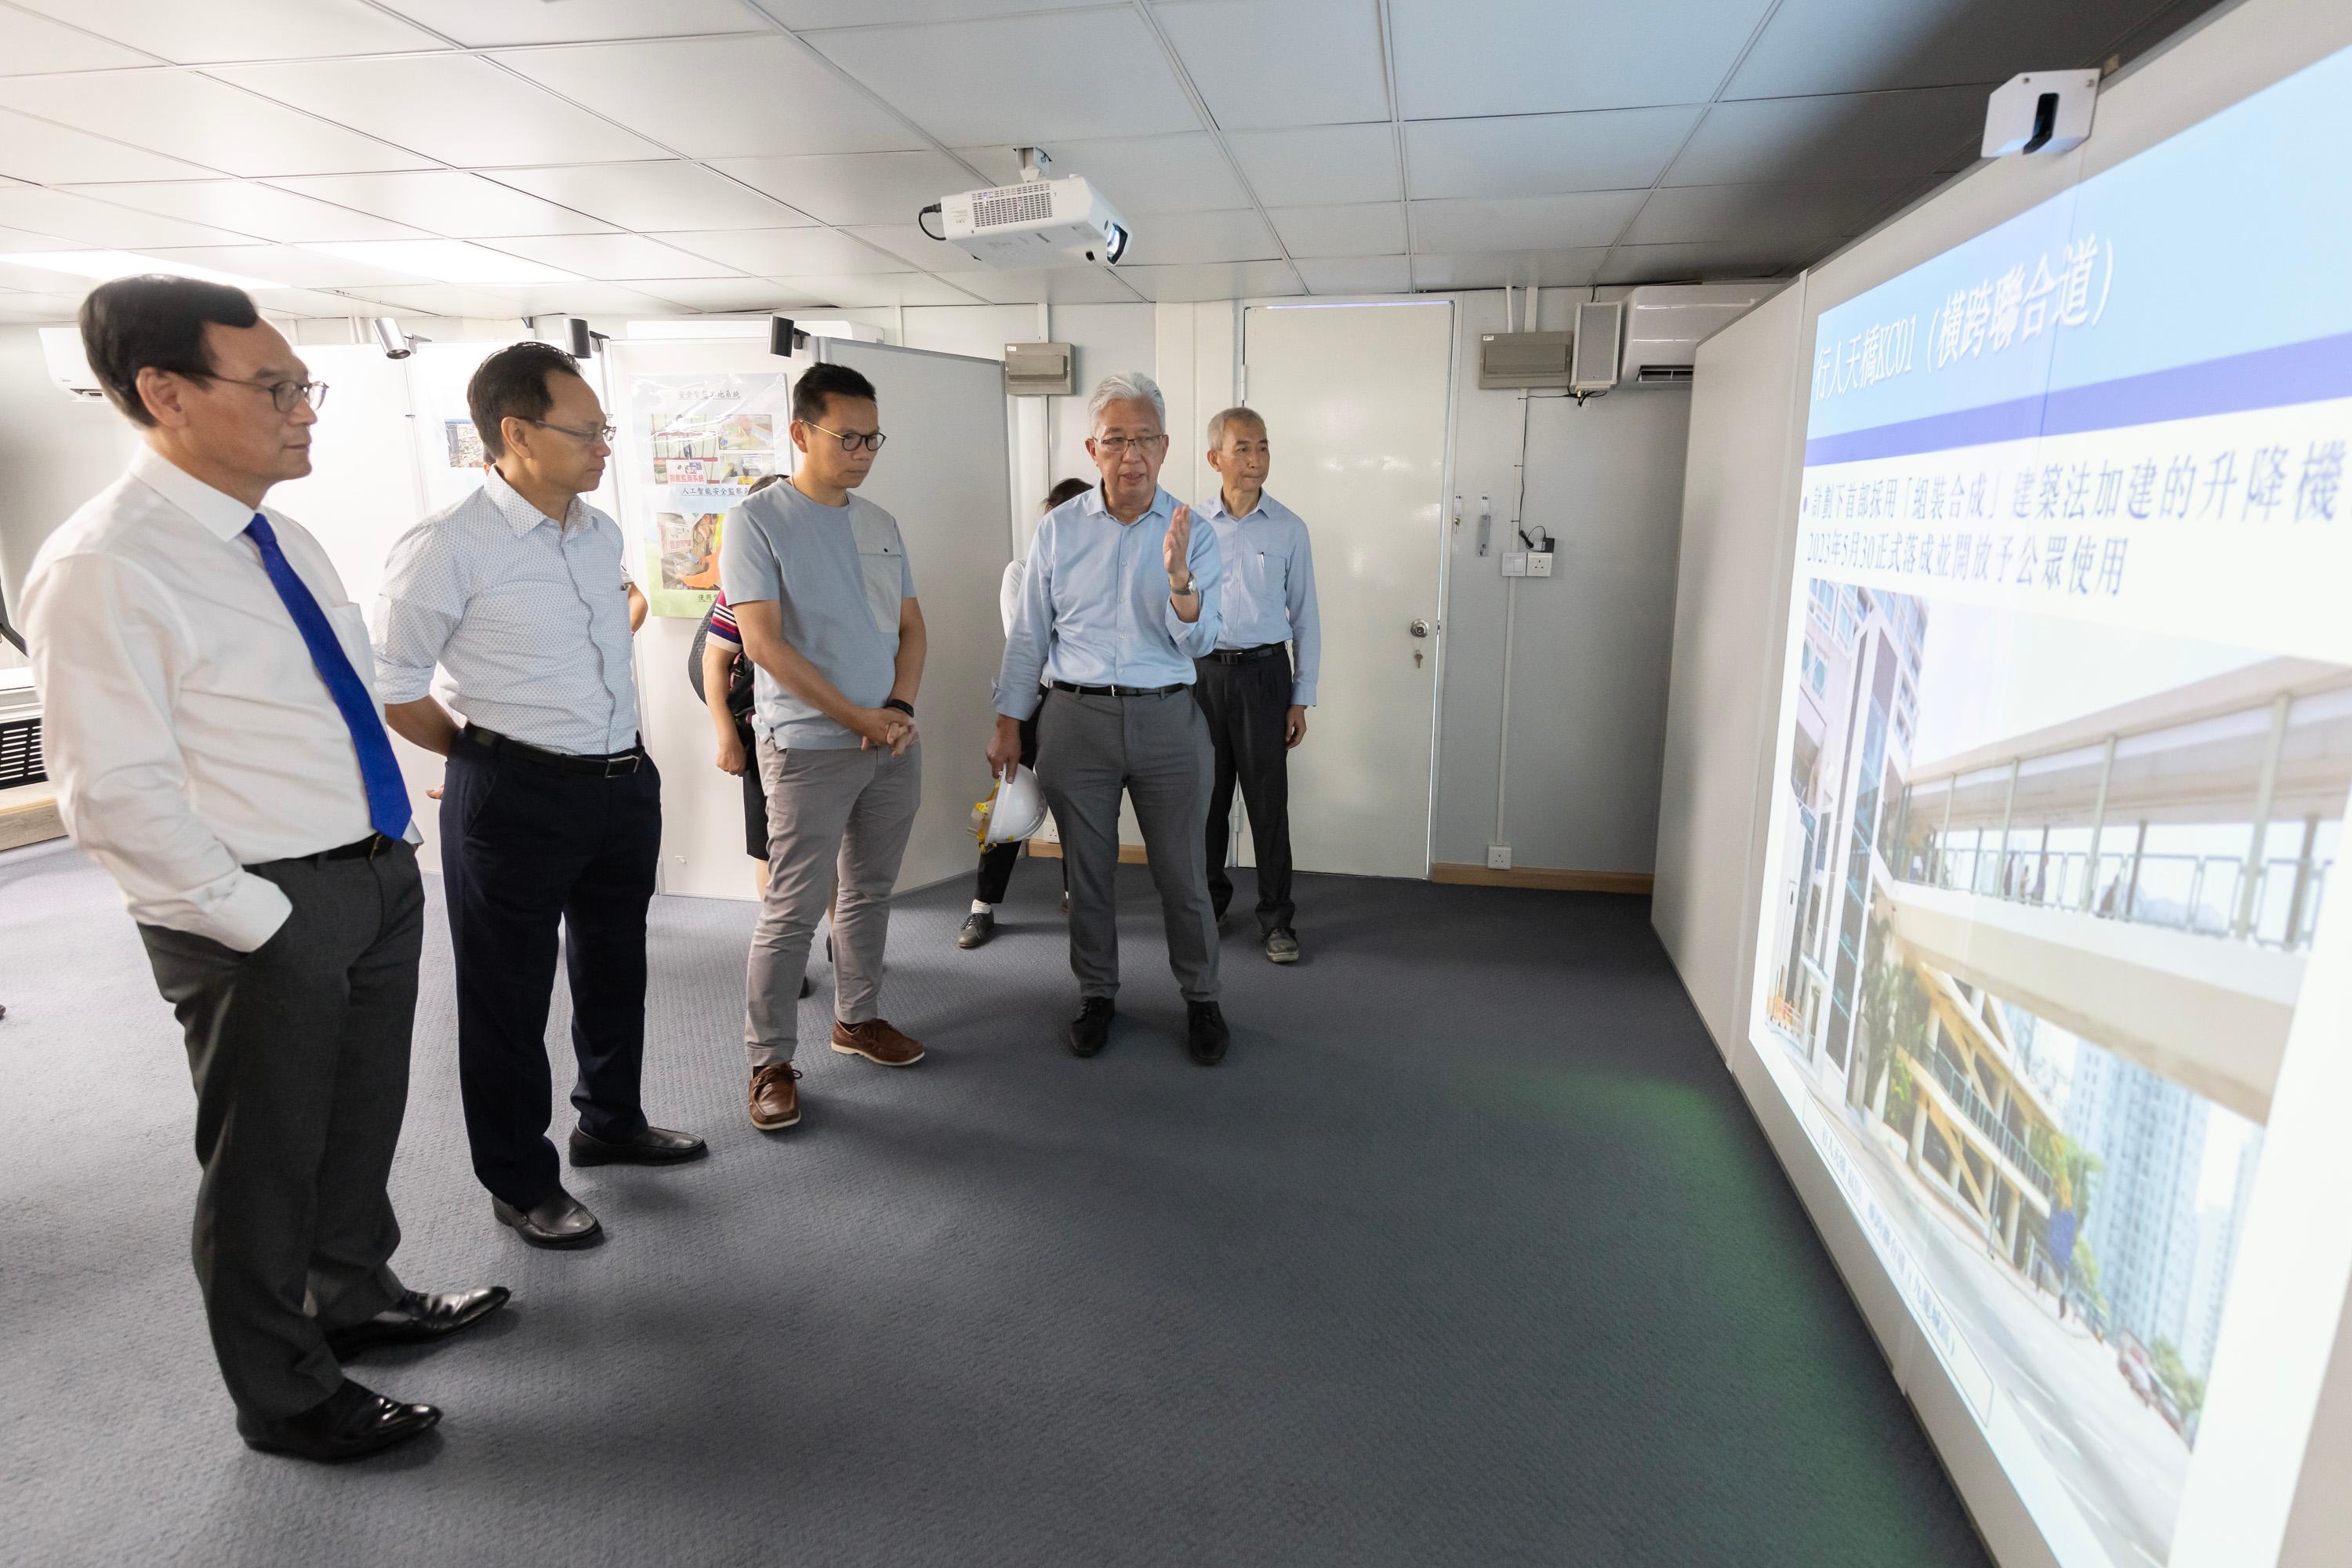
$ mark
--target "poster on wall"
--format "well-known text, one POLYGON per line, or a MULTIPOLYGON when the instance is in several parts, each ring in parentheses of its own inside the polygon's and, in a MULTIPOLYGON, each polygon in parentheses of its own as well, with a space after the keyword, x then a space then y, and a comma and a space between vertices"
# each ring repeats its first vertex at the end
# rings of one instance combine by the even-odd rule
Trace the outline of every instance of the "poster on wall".
POLYGON ((719 584, 719 552, 724 517, 762 477, 788 471, 789 381, 783 374, 635 374, 628 388, 629 460, 638 467, 629 493, 643 496, 631 527, 639 563, 636 579, 646 591, 652 615, 698 619, 708 611, 719 584))
POLYGON ((2352 176, 2295 149, 2352 143, 2352 51, 2322 62, 1822 316, 1815 347, 1749 1038, 2063 1568, 2139 1568, 2168 1563, 2209 1389, 2232 1373, 2216 1350, 2238 1299, 2235 1269, 2280 1074, 2294 1053, 2345 1039, 2352 1019, 2307 1016, 2305 976, 2352 952, 2341 851, 2352 775, 2352 495, 2343 488, 2352 399, 2352 176))

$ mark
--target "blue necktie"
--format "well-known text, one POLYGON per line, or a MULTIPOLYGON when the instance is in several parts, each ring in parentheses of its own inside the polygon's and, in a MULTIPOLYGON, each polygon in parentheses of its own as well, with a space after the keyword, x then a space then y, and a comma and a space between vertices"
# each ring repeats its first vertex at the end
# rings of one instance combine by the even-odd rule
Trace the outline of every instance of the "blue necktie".
POLYGON ((257 545, 261 563, 304 640, 316 668, 346 724, 357 752, 373 828, 388 838, 404 837, 413 818, 409 796, 386 731, 373 700, 316 599, 288 563, 266 518, 257 513, 245 531, 257 545))

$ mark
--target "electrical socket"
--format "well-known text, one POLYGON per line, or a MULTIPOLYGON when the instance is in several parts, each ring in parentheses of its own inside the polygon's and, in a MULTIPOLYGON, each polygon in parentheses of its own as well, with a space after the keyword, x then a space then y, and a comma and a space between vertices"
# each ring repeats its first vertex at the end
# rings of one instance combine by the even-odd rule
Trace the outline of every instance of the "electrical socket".
POLYGON ((1553 574, 1554 553, 1549 551, 1532 552, 1528 558, 1528 575, 1536 578, 1550 578, 1553 574))
POLYGON ((1486 865, 1489 869, 1509 869, 1511 866, 1511 849, 1509 846, 1501 844, 1490 844, 1487 848, 1486 865))

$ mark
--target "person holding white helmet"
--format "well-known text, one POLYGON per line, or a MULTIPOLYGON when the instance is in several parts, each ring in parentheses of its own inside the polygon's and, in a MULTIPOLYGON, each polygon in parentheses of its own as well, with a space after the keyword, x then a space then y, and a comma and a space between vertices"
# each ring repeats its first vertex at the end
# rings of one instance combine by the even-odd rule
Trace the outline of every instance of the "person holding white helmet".
POLYGON ((1092 1058, 1108 1043, 1118 979, 1113 892, 1122 790, 1133 802, 1165 919, 1171 963, 1188 1007, 1187 1050, 1202 1066, 1222 1060, 1231 1038, 1219 1002, 1218 959, 1202 847, 1213 766, 1207 724, 1191 693, 1196 659, 1216 647, 1221 559, 1216 537, 1157 482, 1168 448, 1164 400, 1150 378, 1130 373, 1106 378, 1091 395, 1089 449, 1102 483, 1055 510, 1039 524, 995 689, 996 724, 987 760, 999 778, 1019 765, 1021 720, 1039 715, 1039 780, 1058 827, 1069 881, 1072 963, 1082 1001, 1066 1037, 1073 1054, 1092 1058))
MULTIPOLYGON (((958 936, 958 946, 970 951, 985 944, 995 935, 996 910, 1004 899, 1019 853, 1020 839, 1011 838, 983 844, 973 903, 958 936)), ((1001 585, 1000 607, 1004 635, 1010 640, 1022 594, 1025 560, 1016 557, 1007 564, 1001 585)), ((1037 717, 1034 713, 1020 723, 1020 767, 1033 770, 1037 755, 1037 717)), ((1048 513, 1092 488, 1083 479, 1070 479, 1058 482, 1045 498, 1043 510, 1048 513)), ((1065 866, 1062 906, 1066 913, 1068 907, 1067 879, 1065 866)))

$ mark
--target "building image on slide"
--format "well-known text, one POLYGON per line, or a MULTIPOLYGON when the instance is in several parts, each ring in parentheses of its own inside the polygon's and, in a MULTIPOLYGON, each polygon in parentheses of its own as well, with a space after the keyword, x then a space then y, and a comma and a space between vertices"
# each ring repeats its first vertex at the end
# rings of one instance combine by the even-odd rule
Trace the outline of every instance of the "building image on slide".
POLYGON ((2032 617, 1815 577, 1807 586, 1787 721, 1789 770, 1776 784, 1781 854, 1762 1015, 1782 1057, 1778 1075, 1844 1150, 1954 1336, 2003 1392, 2031 1407, 2052 1463, 2089 1514, 2112 1527, 2119 1563, 2136 1548, 2161 1562, 2189 1458, 2274 1076, 2339 848, 2352 769, 2352 668, 2032 617))

